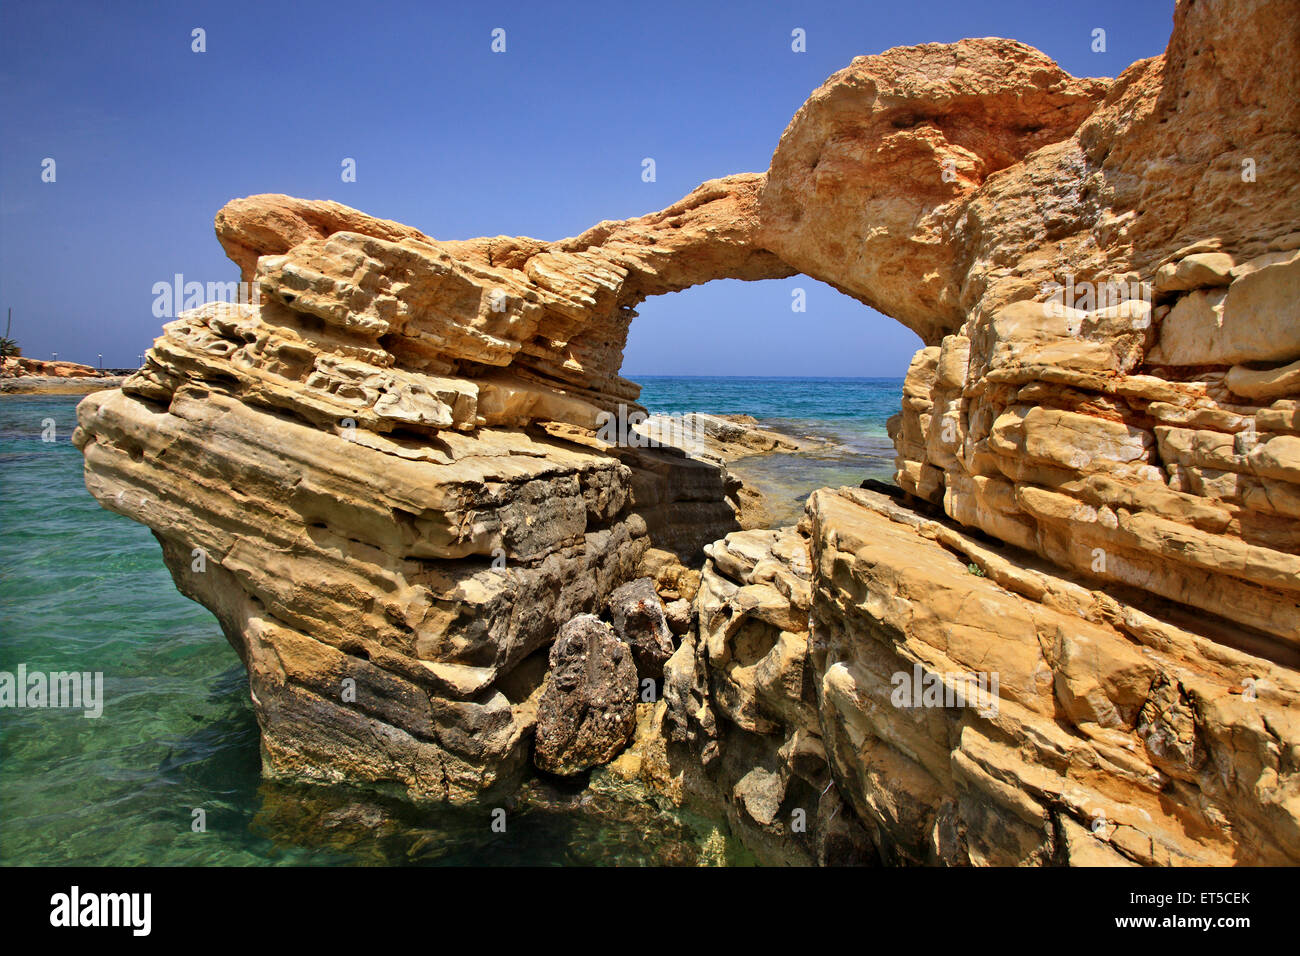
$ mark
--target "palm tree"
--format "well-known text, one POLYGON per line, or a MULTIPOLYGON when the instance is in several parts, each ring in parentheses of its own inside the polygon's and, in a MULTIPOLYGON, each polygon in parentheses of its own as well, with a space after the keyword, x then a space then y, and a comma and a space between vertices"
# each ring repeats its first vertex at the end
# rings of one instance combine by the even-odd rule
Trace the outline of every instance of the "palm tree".
POLYGON ((0 358, 21 355, 21 350, 14 339, 9 337, 12 318, 12 309, 8 309, 8 317, 5 336, 0 337, 0 358))

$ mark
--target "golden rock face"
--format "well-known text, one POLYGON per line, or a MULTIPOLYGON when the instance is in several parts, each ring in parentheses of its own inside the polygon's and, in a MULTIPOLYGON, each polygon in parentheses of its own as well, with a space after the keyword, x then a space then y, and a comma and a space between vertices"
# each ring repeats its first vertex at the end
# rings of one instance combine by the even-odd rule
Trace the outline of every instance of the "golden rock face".
POLYGON ((153 528, 180 590, 211 608, 248 667, 270 773, 398 786, 416 800, 467 800, 512 783, 527 764, 555 635, 576 615, 599 612, 615 587, 647 574, 673 602, 681 640, 664 669, 664 697, 636 720, 635 774, 675 799, 722 794, 757 839, 787 840, 786 814, 805 809, 817 841, 849 826, 885 860, 954 863, 1300 863, 1300 675, 1300 201, 1300 74, 1256 65, 1300 61, 1300 10, 1280 1, 1225 5, 1180 3, 1167 54, 1135 64, 1116 80, 1076 79, 1023 43, 989 39, 901 48, 858 59, 815 91, 781 137, 768 172, 712 179, 669 208, 552 243, 517 236, 448 241, 332 203, 269 195, 232 201, 217 214, 217 235, 259 301, 202 306, 166 326, 137 375, 81 403, 76 441, 85 454, 87 486, 102 504, 153 528), (814 493, 800 529, 738 531, 738 493, 720 460, 772 441, 719 423, 687 452, 600 441, 601 415, 635 410, 639 387, 619 375, 628 328, 644 298, 720 278, 766 279, 801 273, 825 280, 921 335, 891 427, 903 504, 862 490, 814 493), (890 702, 895 675, 996 672, 998 708, 900 708, 890 702))

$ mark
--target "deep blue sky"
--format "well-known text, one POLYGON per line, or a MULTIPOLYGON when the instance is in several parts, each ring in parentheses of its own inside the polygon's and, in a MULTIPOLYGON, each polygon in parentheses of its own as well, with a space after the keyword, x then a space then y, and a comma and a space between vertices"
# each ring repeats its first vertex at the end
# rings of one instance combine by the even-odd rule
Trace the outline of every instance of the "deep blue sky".
MULTIPOLYGON (((899 45, 997 34, 1042 48, 1074 75, 1115 76, 1133 61, 1164 51, 1174 0, 882 2, 711 3, 707 2, 421 3, 34 3, 12 0, 0 15, 0 308, 13 307, 15 336, 29 355, 131 366, 157 333, 152 286, 178 272, 204 283, 238 277, 213 235, 212 215, 230 198, 268 191, 333 200, 419 227, 439 239, 504 234, 554 239, 579 233, 599 220, 631 217, 667 206, 707 178, 766 168, 781 132, 810 92, 854 57, 899 45), (343 157, 357 159, 357 182, 339 180, 343 157), (489 51, 494 27, 506 28, 507 53, 489 51), (793 28, 807 30, 807 53, 790 51, 793 28), (1107 30, 1107 53, 1091 53, 1092 30, 1107 30), (206 29, 207 53, 190 51, 194 27, 206 29), (41 182, 43 158, 57 160, 57 182, 41 182), (657 182, 641 181, 642 158, 656 159, 657 182)), ((901 375, 919 340, 905 328, 818 283, 801 278, 759 283, 719 282, 646 302, 633 326, 624 368, 626 374, 901 375), (808 312, 791 314, 790 289, 808 289, 808 312)))

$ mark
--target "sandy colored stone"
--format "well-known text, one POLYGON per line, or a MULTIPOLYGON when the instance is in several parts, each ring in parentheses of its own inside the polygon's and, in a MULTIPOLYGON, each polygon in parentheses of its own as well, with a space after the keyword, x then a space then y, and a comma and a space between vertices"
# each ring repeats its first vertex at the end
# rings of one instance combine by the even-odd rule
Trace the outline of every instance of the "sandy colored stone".
POLYGON ((935 829, 955 792, 960 859, 987 864, 1123 862, 1153 865, 1292 860, 1298 851, 1293 772, 1284 769, 1263 725, 1295 726, 1295 672, 1226 648, 1207 659, 1205 637, 1150 617, 1049 571, 1022 570, 1013 554, 915 517, 870 492, 816 492, 809 504, 815 590, 812 618, 820 636, 810 660, 819 678, 820 727, 827 754, 859 815, 884 832, 898 859, 937 863, 942 851, 935 829), (895 708, 890 702, 895 674, 910 675, 915 666, 938 673, 989 671, 1000 674, 996 713, 972 708, 895 708), (1100 841, 1059 840, 1060 829, 1046 823, 1058 811, 1100 841), (1248 701, 1241 697, 1242 680, 1256 685, 1263 673, 1277 690, 1248 701), (1271 780, 1266 793, 1217 781, 1271 780), (1193 748, 1178 752, 1179 720, 1186 720, 1193 748), (1198 702, 1175 719, 1170 707, 1182 694, 1198 702), (1173 791, 1192 813, 1175 812, 1161 794, 1173 791), (1093 828, 1100 814, 1109 825, 1093 828))
POLYGON ((698 412, 679 415, 651 415, 633 428, 648 440, 680 449, 697 458, 722 463, 757 454, 796 451, 813 445, 730 416, 721 416, 698 412))
POLYGON ((1255 369, 1245 366, 1235 366, 1229 370, 1225 383, 1233 392, 1243 397, 1260 401, 1270 401, 1280 397, 1300 394, 1300 359, 1284 366, 1268 369, 1255 369))
POLYGON ((59 379, 104 377, 106 373, 93 367, 66 361, 45 361, 19 356, 6 356, 0 363, 0 379, 5 379, 34 376, 59 379))
POLYGON ((1231 256, 1221 252, 1202 252, 1189 255, 1175 262, 1167 263, 1155 271, 1154 290, 1159 293, 1229 285, 1231 281, 1231 273, 1235 264, 1231 256))
POLYGON ((1073 79, 1037 50, 1011 40, 973 39, 951 44, 925 44, 858 58, 815 91, 781 136, 761 198, 761 242, 797 269, 825 281, 909 326, 930 345, 962 323, 960 266, 944 248, 955 238, 966 199, 995 173, 1013 165, 1033 151, 1068 138, 1106 92, 1106 81, 1073 79))
MULTIPOLYGON (((136 375, 81 404, 75 441, 85 456, 87 489, 105 506, 153 528, 179 589, 212 609, 248 668, 268 774, 393 788, 419 801, 465 800, 512 785, 535 734, 562 773, 611 759, 632 733, 631 709, 588 724, 596 696, 560 687, 557 633, 636 576, 672 603, 680 642, 664 665, 663 706, 647 717, 637 773, 683 797, 699 793, 759 845, 824 859, 785 827, 792 807, 808 810, 813 842, 867 834, 876 860, 949 864, 1298 863, 1296 673, 1300 610, 1300 411, 1289 398, 1297 355, 1295 189, 1300 179, 1300 73, 1257 65, 1300 62, 1300 11, 1288 0, 1247 4, 1177 3, 1168 50, 1109 80, 1071 78, 1041 53, 1009 39, 921 45, 858 58, 815 90, 780 138, 769 170, 710 180, 667 208, 554 242, 505 236, 448 241, 329 202, 267 195, 232 201, 217 216, 218 237, 261 301, 243 306, 205 305, 168 324, 136 375), (799 529, 754 529, 741 486, 716 462, 598 432, 637 413, 638 386, 620 375, 628 330, 643 299, 720 278, 763 280, 799 273, 820 279, 907 325, 922 338, 891 423, 900 503, 858 490, 813 493, 799 529), (998 708, 893 706, 896 674, 997 672, 998 708)), ((784 446, 741 423, 702 420, 722 455, 784 446)))

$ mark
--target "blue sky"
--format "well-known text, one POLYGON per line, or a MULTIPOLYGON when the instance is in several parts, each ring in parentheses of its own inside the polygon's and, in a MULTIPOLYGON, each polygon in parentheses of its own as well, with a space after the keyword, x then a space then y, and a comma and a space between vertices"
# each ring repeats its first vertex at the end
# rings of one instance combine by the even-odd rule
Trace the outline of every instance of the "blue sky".
MULTIPOLYGON (((766 169, 780 134, 810 92, 854 57, 905 44, 995 35, 1016 38, 1044 50, 1074 75, 1115 76, 1135 60, 1163 52, 1171 27, 1173 1, 997 2, 619 3, 227 3, 5 3, 0 24, 0 310, 13 307, 14 335, 30 356, 132 366, 157 333, 152 287, 178 273, 203 283, 238 278, 213 235, 212 216, 230 198, 264 192, 331 199, 418 227, 438 239, 503 234, 555 239, 579 233, 601 219, 625 218, 663 208, 709 177, 766 169), (807 53, 792 53, 790 35, 797 26, 807 31, 807 53), (1107 30, 1107 53, 1091 52, 1092 30, 1107 30), (340 181, 343 158, 356 159, 357 182, 340 181), (207 52, 191 52, 191 30, 205 29, 207 52), (489 49, 495 27, 506 29, 506 53, 489 49), (56 182, 40 181, 44 158, 56 159, 56 182), (656 182, 640 178, 645 156, 656 159, 656 182)), ((645 302, 631 330, 625 374, 901 375, 919 341, 910 331, 820 283, 804 278, 757 283, 718 282, 645 302), (807 313, 791 314, 791 288, 807 288, 807 313)))

